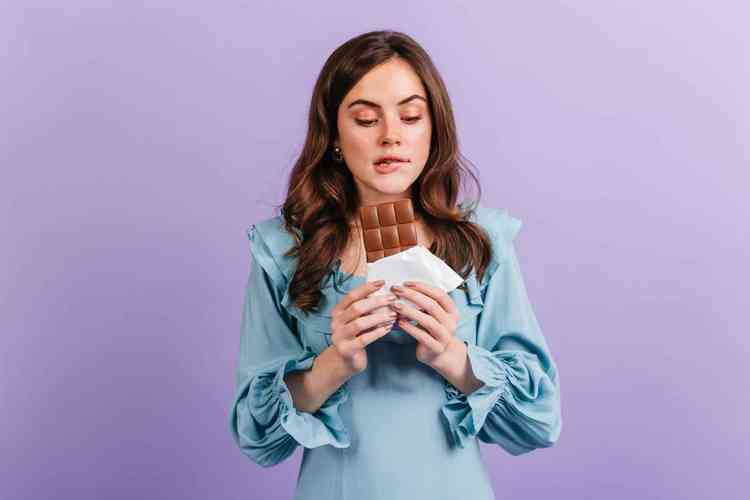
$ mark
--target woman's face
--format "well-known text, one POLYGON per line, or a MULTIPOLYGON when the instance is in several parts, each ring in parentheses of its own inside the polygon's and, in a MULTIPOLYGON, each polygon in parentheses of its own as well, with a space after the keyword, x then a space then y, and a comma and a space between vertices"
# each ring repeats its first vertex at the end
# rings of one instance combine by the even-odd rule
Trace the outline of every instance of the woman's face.
POLYGON ((357 187, 362 205, 371 205, 410 197, 410 187, 422 171, 429 156, 432 126, 426 92, 419 77, 409 64, 398 56, 370 70, 348 93, 338 108, 338 138, 333 145, 341 148, 345 163, 352 174, 357 187), (390 155, 399 157, 408 161, 398 164, 376 166, 377 159, 390 155))

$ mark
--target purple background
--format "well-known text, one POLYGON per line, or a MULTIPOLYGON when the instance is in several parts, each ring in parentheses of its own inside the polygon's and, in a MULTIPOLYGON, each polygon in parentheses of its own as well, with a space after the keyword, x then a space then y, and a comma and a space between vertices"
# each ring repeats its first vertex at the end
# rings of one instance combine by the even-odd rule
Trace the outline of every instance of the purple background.
POLYGON ((480 169, 485 205, 507 208, 524 222, 517 244, 530 296, 561 373, 564 426, 557 446, 518 457, 481 444, 499 498, 745 499, 748 459, 748 305, 750 77, 746 8, 739 2, 471 2, 380 2, 376 4, 279 2, 71 2, 18 1, 0 6, 0 194, 2 225, 0 305, 0 498, 291 499, 302 450, 274 469, 262 469, 240 454, 228 430, 244 286, 250 264, 246 227, 271 215, 282 197, 288 172, 301 147, 311 88, 324 60, 336 46, 362 32, 386 27, 406 31, 425 46, 445 78, 455 107, 463 152, 480 169))

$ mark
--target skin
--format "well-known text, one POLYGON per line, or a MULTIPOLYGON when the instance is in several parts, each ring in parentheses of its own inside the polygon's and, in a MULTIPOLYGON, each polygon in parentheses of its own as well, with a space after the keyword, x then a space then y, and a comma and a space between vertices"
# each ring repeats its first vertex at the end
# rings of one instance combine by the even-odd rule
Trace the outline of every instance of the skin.
POLYGON ((338 139, 333 143, 341 148, 346 165, 352 174, 359 193, 361 204, 366 205, 397 200, 410 197, 410 187, 424 169, 429 154, 432 129, 432 122, 427 101, 427 94, 419 77, 409 64, 400 58, 395 58, 372 69, 347 94, 338 109, 338 139), (375 171, 373 164, 376 159, 388 153, 409 159, 409 164, 393 173, 384 175, 375 171), (351 105, 361 99, 371 101, 381 107, 374 107, 363 103, 351 105), (413 95, 419 96, 402 105, 397 103, 413 95))
MULTIPOLYGON (((363 206, 411 198, 411 187, 424 168, 429 155, 432 130, 432 123, 425 89, 419 77, 407 61, 396 57, 372 69, 347 94, 338 109, 338 136, 333 145, 341 148, 345 163, 353 177, 363 206), (409 159, 408 164, 389 174, 380 174, 374 168, 374 163, 379 157, 390 154, 409 159), (375 104, 357 103, 361 99, 375 104), (420 97, 401 102, 415 95, 420 97)), ((388 333, 395 319, 403 330, 414 337, 417 343, 416 356, 419 361, 435 369, 461 391, 468 394, 482 385, 471 370, 466 345, 455 336, 459 313, 452 299, 445 291, 421 282, 404 283, 404 287, 392 287, 390 295, 372 295, 383 285, 376 282, 362 284, 345 296, 332 310, 332 342, 346 367, 354 374, 363 371, 367 365, 366 346, 388 333), (394 301, 399 296, 419 305, 419 309, 394 301), (369 314, 382 306, 390 306, 390 313, 369 314), (414 320, 417 326, 407 321, 414 320)))

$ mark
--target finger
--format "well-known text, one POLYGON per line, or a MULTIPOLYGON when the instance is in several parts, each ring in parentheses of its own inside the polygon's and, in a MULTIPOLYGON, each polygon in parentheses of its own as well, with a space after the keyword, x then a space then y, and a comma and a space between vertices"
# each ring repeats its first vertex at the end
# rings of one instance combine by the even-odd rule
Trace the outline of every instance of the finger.
POLYGON ((412 307, 405 304, 395 303, 392 306, 398 313, 407 318, 414 320, 434 338, 440 340, 444 338, 448 333, 444 327, 433 317, 412 307))
POLYGON ((458 310, 453 300, 447 292, 439 288, 422 282, 414 281, 407 281, 402 284, 409 289, 418 290, 438 302, 445 311, 451 314, 458 314, 458 310))
POLYGON ((387 334, 392 328, 392 325, 389 325, 376 328, 368 332, 362 334, 355 338, 354 341, 359 343, 360 348, 364 348, 371 343, 387 334))
POLYGON ((359 317, 381 307, 389 306, 396 298, 394 294, 379 295, 373 295, 356 301, 350 304, 349 307, 339 314, 338 320, 340 324, 345 325, 359 317))
POLYGON ((395 321, 396 315, 392 310, 387 312, 369 315, 364 315, 357 318, 349 323, 344 327, 343 332, 345 338, 351 338, 362 332, 385 323, 391 323, 395 321))
POLYGON ((436 300, 419 290, 395 286, 391 288, 398 297, 402 297, 407 299, 415 304, 435 318, 441 323, 447 324, 449 318, 448 313, 436 300))
POLYGON ((412 324, 405 320, 402 320, 398 322, 399 327, 414 337, 418 341, 423 344, 437 354, 441 354, 444 350, 443 344, 434 338, 426 331, 418 326, 412 324))
POLYGON ((333 308, 332 312, 337 312, 346 310, 352 303, 368 296, 380 288, 385 284, 384 279, 372 282, 368 282, 355 288, 344 296, 333 308))

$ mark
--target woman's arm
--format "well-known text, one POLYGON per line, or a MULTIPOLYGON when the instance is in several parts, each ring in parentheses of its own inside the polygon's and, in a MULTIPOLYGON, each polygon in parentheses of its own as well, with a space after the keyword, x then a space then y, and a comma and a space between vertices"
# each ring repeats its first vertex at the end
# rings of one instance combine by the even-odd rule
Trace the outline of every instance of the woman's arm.
MULTIPOLYGON (((291 455, 298 445, 311 448, 327 445, 342 448, 350 446, 350 437, 338 409, 349 396, 339 380, 345 380, 336 369, 326 371, 326 362, 314 371, 317 355, 303 347, 294 319, 281 304, 284 291, 283 275, 276 266, 267 246, 257 231, 249 231, 253 261, 246 288, 240 332, 240 343, 236 371, 236 386, 230 410, 229 423, 233 438, 243 453, 261 466, 268 467, 280 463, 291 455), (315 414, 298 410, 293 401, 292 392, 285 382, 286 377, 297 372, 311 374, 312 385, 304 378, 302 393, 309 392, 319 399, 326 390, 326 400, 315 405, 315 414), (325 380, 332 375, 337 375, 336 382, 325 380)), ((306 399, 297 395, 298 400, 306 399)))
MULTIPOLYGON (((487 284, 482 295, 483 309, 479 317, 475 343, 466 343, 470 369, 482 385, 470 392, 451 383, 447 383, 448 401, 443 407, 442 411, 455 443, 462 447, 471 436, 484 442, 497 444, 514 456, 526 453, 539 448, 551 447, 558 441, 562 428, 560 379, 558 369, 529 299, 513 241, 521 226, 521 222, 504 211, 495 211, 489 226, 493 245, 493 259, 487 284)), ((460 384, 465 380, 454 375, 460 384)))
POLYGON ((310 370, 290 372, 285 376, 284 380, 291 392, 294 406, 297 410, 314 414, 332 394, 356 373, 348 368, 333 346, 329 346, 316 357, 310 370))

